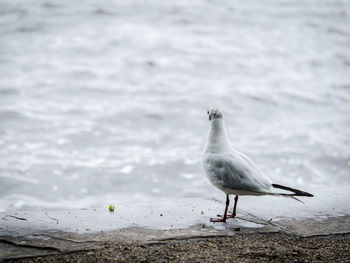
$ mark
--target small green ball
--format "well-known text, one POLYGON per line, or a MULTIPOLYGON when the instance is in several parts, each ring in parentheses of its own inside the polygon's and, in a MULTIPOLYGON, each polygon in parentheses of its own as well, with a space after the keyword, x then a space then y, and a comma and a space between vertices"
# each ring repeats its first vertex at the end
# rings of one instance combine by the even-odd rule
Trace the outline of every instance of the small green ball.
POLYGON ((112 204, 109 206, 109 211, 112 212, 114 212, 115 208, 112 204))

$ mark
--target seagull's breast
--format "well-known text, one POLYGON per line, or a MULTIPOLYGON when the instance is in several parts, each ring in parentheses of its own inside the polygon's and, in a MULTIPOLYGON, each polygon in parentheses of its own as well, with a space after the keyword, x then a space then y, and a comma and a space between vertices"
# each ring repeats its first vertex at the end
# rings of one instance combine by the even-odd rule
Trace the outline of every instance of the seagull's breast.
POLYGON ((217 167, 214 165, 213 164, 213 160, 209 157, 211 156, 207 156, 207 157, 203 159, 203 166, 207 177, 212 184, 218 188, 224 191, 224 184, 220 175, 221 174, 224 172, 224 168, 222 167, 217 167))

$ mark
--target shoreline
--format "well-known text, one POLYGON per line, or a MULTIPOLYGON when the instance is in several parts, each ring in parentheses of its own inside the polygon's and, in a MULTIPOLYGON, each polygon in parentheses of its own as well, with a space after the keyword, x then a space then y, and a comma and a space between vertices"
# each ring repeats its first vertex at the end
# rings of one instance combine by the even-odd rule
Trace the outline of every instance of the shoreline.
POLYGON ((270 217, 263 214, 240 210, 237 217, 224 223, 211 223, 208 218, 221 207, 221 203, 212 200, 193 199, 153 203, 149 206, 121 206, 112 214, 104 208, 97 208, 40 212, 21 211, 0 213, 0 261, 23 262, 80 262, 96 261, 111 262, 120 260, 128 262, 137 261, 196 261, 191 255, 198 255, 199 261, 213 261, 217 258, 223 261, 228 261, 227 254, 243 262, 253 262, 259 259, 272 261, 284 259, 283 254, 288 260, 293 258, 302 261, 333 261, 338 258, 346 262, 350 257, 346 252, 350 250, 350 216, 325 214, 302 218, 288 217, 270 217), (305 248, 303 244, 311 244, 305 248), (202 210, 204 204, 207 210, 202 210))

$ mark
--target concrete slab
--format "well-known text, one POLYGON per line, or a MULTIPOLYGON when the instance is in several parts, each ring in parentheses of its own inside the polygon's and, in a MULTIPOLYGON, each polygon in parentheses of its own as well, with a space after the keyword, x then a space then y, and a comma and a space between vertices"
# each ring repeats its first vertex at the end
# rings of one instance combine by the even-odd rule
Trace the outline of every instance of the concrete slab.
MULTIPOLYGON (((46 211, 38 212, 30 211, 0 212, 0 260, 41 255, 47 255, 73 251, 93 249, 105 246, 110 243, 142 243, 161 242, 165 240, 203 236, 227 236, 250 232, 282 232, 302 236, 323 235, 350 232, 350 215, 344 215, 332 216, 328 214, 315 215, 307 217, 288 217, 280 215, 269 217, 263 214, 240 209, 237 218, 229 220, 225 223, 210 223, 209 218, 223 209, 223 203, 216 200, 210 200, 190 198, 173 200, 161 200, 144 203, 123 203, 117 204, 114 212, 108 211, 108 206, 87 209, 46 211)), ((291 206, 296 205, 293 200, 291 206)))

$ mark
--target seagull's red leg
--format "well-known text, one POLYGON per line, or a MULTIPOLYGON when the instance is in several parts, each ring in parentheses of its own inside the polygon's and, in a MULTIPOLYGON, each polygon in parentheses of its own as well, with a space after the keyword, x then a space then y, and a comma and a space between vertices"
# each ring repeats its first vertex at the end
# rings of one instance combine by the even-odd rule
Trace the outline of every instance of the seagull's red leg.
POLYGON ((236 209, 238 201, 238 195, 236 195, 234 200, 235 200, 233 211, 231 215, 228 217, 233 218, 236 216, 236 209))
MULTIPOLYGON (((236 195, 234 199, 235 201, 233 210, 232 214, 227 215, 226 218, 234 218, 236 215, 236 209, 238 201, 238 195, 236 195)), ((217 215, 220 216, 221 218, 221 215, 217 215)))
POLYGON ((229 199, 229 195, 226 195, 226 204, 225 211, 223 217, 217 218, 211 218, 210 221, 213 222, 226 222, 227 214, 227 212, 230 200, 229 199))

